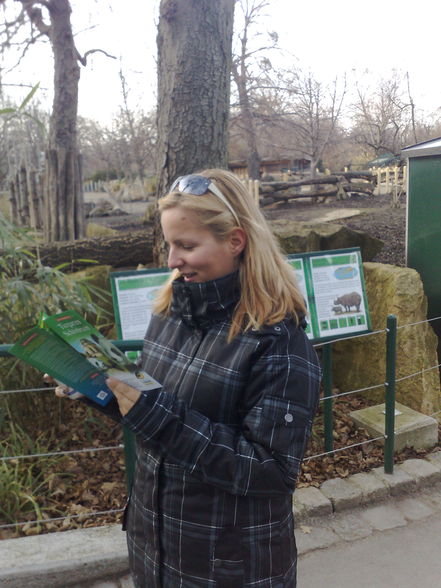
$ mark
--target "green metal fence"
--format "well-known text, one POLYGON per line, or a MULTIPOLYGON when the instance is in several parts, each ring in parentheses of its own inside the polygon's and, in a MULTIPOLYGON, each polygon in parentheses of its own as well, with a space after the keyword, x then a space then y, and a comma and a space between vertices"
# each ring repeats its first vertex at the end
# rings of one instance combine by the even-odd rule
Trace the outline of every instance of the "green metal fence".
MULTIPOLYGON (((386 332, 386 380, 384 384, 385 390, 385 419, 384 452, 384 472, 393 473, 395 426, 394 428, 395 414, 395 387, 397 318, 391 314, 387 319, 386 332)), ((324 344, 318 345, 322 350, 323 386, 324 392, 323 396, 324 432, 324 446, 326 454, 333 452, 333 408, 334 398, 333 394, 332 359, 332 341, 324 344)), ((135 458, 134 436, 129 430, 124 429, 124 445, 127 482, 129 489, 133 480, 135 458)), ((142 349, 142 340, 118 340, 113 342, 123 351, 138 351, 142 349)), ((9 355, 8 351, 12 345, 0 345, 0 357, 9 355)), ((356 339, 357 335, 349 338, 356 339)))

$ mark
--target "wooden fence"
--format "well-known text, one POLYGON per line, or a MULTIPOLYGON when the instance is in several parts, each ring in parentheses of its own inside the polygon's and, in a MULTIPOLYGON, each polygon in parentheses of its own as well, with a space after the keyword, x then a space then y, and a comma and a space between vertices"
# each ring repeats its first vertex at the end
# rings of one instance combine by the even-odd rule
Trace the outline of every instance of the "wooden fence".
POLYGON ((285 173, 280 174, 280 181, 264 182, 244 178, 240 179, 248 188, 256 202, 264 205, 272 200, 287 200, 299 198, 314 198, 315 202, 324 200, 328 197, 335 197, 342 200, 353 194, 364 194, 368 196, 374 196, 384 194, 392 194, 392 206, 398 206, 401 198, 406 192, 407 178, 407 166, 402 166, 374 168, 367 171, 352 172, 345 168, 344 172, 332 173, 328 170, 314 178, 302 179, 295 180, 295 176, 285 173))
POLYGON ((398 206, 403 195, 405 195, 407 190, 407 166, 395 166, 393 167, 377 167, 372 168, 372 172, 376 175, 377 180, 376 181, 377 187, 374 194, 378 195, 385 194, 392 194, 392 202, 393 206, 398 206))

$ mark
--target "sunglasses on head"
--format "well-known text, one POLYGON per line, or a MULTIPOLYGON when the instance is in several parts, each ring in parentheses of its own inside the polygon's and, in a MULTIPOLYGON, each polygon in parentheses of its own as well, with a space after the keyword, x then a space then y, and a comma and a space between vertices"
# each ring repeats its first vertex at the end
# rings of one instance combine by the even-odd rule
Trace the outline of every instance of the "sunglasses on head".
POLYGON ((173 182, 169 192, 178 191, 182 193, 200 196, 204 194, 208 191, 215 195, 218 199, 222 201, 232 214, 237 224, 240 225, 240 223, 237 215, 233 208, 226 198, 213 182, 210 179, 200 175, 193 174, 179 177, 173 182))

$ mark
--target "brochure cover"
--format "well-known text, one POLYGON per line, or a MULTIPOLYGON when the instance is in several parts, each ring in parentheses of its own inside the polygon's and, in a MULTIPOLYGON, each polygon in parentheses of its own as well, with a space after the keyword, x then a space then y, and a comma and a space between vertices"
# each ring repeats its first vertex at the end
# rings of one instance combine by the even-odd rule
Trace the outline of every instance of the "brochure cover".
POLYGON ((148 374, 129 361, 124 353, 75 311, 67 311, 42 318, 39 326, 27 331, 10 350, 10 353, 22 359, 41 371, 46 372, 58 381, 85 395, 100 405, 105 406, 113 396, 105 381, 108 376, 114 377, 141 391, 146 391, 159 388, 160 384, 148 374))

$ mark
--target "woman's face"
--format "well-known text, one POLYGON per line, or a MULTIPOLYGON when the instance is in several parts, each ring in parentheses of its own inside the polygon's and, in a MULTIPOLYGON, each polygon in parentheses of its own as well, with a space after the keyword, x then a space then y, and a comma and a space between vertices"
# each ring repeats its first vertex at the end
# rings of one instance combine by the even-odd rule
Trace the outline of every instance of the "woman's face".
POLYGON ((203 227, 195 213, 178 206, 163 211, 161 217, 161 223, 164 236, 169 248, 168 265, 171 269, 178 269, 186 282, 204 282, 222 277, 236 270, 239 264, 239 256, 245 245, 246 240, 242 229, 234 229, 225 241, 220 241, 215 238, 211 231, 203 227))

